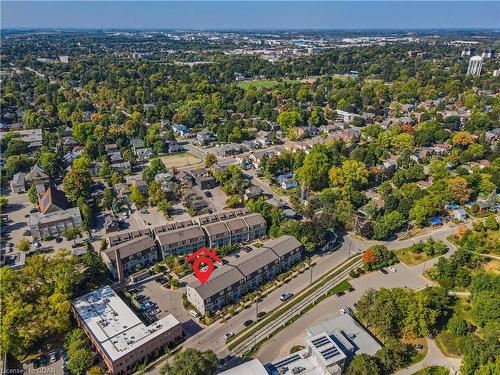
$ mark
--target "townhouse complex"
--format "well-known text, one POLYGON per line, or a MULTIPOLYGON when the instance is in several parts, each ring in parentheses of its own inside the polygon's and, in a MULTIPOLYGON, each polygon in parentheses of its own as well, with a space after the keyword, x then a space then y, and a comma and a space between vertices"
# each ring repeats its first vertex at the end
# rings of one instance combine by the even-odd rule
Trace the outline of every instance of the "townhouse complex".
POLYGON ((217 248, 226 245, 253 241, 266 235, 267 224, 262 215, 258 214, 251 214, 245 208, 231 211, 204 216, 191 220, 171 223, 153 228, 113 235, 108 238, 109 248, 101 253, 104 262, 114 277, 119 281, 123 281, 126 277, 171 255, 181 256, 190 254, 202 247, 217 248))
POLYGON ((214 270, 210 278, 205 284, 201 284, 198 280, 194 280, 188 284, 186 291, 188 301, 202 314, 215 311, 228 304, 236 301, 247 292, 256 288, 265 282, 272 279, 278 274, 289 269, 294 264, 301 260, 303 248, 302 244, 293 236, 283 236, 276 239, 265 242, 263 247, 254 249, 249 253, 244 255, 229 263, 214 270))

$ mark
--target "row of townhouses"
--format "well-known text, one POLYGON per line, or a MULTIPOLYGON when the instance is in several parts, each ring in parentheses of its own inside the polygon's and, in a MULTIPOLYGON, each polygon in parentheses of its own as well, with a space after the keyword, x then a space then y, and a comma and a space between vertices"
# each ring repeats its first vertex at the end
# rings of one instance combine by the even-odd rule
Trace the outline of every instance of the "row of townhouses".
POLYGON ((204 285, 194 278, 188 284, 186 292, 188 301, 201 313, 213 312, 228 304, 238 301, 240 297, 249 291, 255 289, 267 281, 272 280, 280 273, 287 270, 302 259, 303 246, 294 236, 283 236, 276 239, 267 241, 262 248, 257 248, 229 263, 214 270, 209 280, 204 285))
POLYGON ((171 223, 151 229, 146 229, 114 235, 108 238, 109 248, 101 253, 103 260, 116 280, 122 281, 131 274, 153 264, 170 255, 185 255, 190 254, 202 247, 217 248, 226 245, 250 242, 266 235, 267 224, 261 214, 251 214, 245 209, 203 216, 197 219, 171 223))

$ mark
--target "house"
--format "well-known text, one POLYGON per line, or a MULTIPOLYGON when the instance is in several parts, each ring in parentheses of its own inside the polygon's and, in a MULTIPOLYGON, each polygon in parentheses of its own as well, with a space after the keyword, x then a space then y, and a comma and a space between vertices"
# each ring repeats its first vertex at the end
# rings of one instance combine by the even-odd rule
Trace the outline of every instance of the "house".
POLYGON ((69 205, 68 204, 65 194, 52 185, 50 185, 43 195, 39 197, 39 209, 40 213, 44 214, 63 211, 67 209, 69 205))
POLYGON ((264 195, 262 188, 256 185, 251 185, 250 187, 245 190, 245 192, 244 196, 245 200, 254 199, 264 195))
POLYGON ((252 161, 249 157, 244 155, 239 155, 241 156, 236 156, 235 159, 240 167, 245 170, 248 170, 252 168, 253 166, 252 161))
POLYGON ((137 158, 137 161, 141 162, 149 160, 150 158, 154 156, 154 153, 152 149, 150 148, 137 148, 139 149, 135 149, 135 154, 137 158))
POLYGON ((172 129, 176 135, 185 136, 189 133, 189 129, 185 126, 181 124, 173 124, 172 127, 172 129))
POLYGON ((465 210, 463 209, 455 209, 451 211, 454 218, 455 219, 459 221, 465 221, 467 218, 467 214, 465 210))
POLYGON ((168 148, 168 152, 171 153, 175 153, 182 152, 184 151, 184 147, 182 145, 178 144, 171 144, 168 148))
POLYGON ((495 128, 485 133, 485 141, 487 142, 491 142, 498 141, 500 138, 500 128, 495 128))
POLYGON ((196 184, 200 189, 204 190, 211 189, 215 187, 217 183, 214 177, 204 168, 199 169, 201 170, 196 170, 192 172, 192 174, 196 183, 196 184))
POLYGON ((139 138, 133 138, 130 140, 130 144, 135 154, 135 150, 137 149, 144 148, 145 146, 145 141, 139 138))
POLYGON ((261 151, 256 151, 249 155, 249 159, 250 159, 255 169, 259 169, 261 163, 264 158, 269 158, 273 156, 274 156, 275 152, 271 150, 259 150, 261 151))
POLYGON ((12 131, 13 134, 19 137, 19 139, 27 143, 30 151, 34 151, 43 145, 43 133, 42 129, 26 129, 24 130, 18 130, 12 131))
POLYGON ((29 226, 33 239, 40 239, 46 237, 53 237, 60 236, 66 229, 75 228, 81 228, 82 221, 79 209, 77 207, 64 210, 56 211, 44 214, 40 212, 30 214, 29 219, 29 226))
POLYGON ((287 179, 283 179, 280 183, 280 187, 285 190, 288 190, 297 187, 297 183, 295 179, 291 178, 285 178, 287 179))
POLYGON ((131 166, 130 162, 126 161, 123 162, 115 163, 111 165, 111 167, 114 171, 122 173, 127 173, 131 170, 131 166))
POLYGON ((108 214, 105 218, 104 221, 104 225, 105 233, 109 233, 118 231, 119 229, 119 223, 117 218, 112 214, 108 214))
POLYGON ((111 164, 118 164, 123 162, 124 160, 120 152, 118 150, 117 152, 109 153, 108 156, 110 160, 111 164))
POLYGON ((10 185, 12 192, 17 193, 24 193, 26 190, 26 183, 25 178, 26 174, 23 172, 17 172, 13 177, 10 183, 10 185))
POLYGON ((34 184, 43 186, 47 185, 50 179, 49 177, 38 164, 35 164, 31 169, 29 173, 26 174, 25 179, 25 180, 30 186, 34 184))
POLYGON ((202 132, 198 132, 196 136, 198 144, 201 146, 204 146, 216 141, 217 139, 215 135, 212 132, 208 131, 200 131, 202 132))
POLYGON ((451 144, 443 143, 439 144, 437 144, 432 147, 436 155, 442 155, 450 151, 453 147, 451 144))
POLYGON ((105 150, 107 155, 110 156, 111 154, 119 152, 118 146, 115 144, 108 144, 106 145, 105 146, 105 150))
POLYGON ((162 227, 156 227, 154 230, 156 239, 159 245, 163 258, 170 255, 181 255, 190 254, 202 247, 206 246, 206 242, 205 233, 200 226, 194 225, 184 227, 182 228, 175 228, 161 232, 162 227))
POLYGON ((345 111, 341 110, 335 110, 335 117, 337 121, 339 121, 347 123, 351 123, 356 117, 360 117, 359 115, 345 111))

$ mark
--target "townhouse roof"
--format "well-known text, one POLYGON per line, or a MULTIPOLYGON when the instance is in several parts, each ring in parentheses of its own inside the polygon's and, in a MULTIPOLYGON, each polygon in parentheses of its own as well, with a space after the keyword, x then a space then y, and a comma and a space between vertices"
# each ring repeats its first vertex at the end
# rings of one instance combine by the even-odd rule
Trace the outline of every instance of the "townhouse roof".
POLYGON ((133 231, 126 232, 111 236, 108 237, 108 240, 111 245, 116 244, 114 245, 121 243, 143 236, 149 236, 152 234, 152 230, 149 228, 145 228, 145 229, 133 231))
POLYGON ((230 231, 237 231, 243 229, 248 229, 248 226, 244 218, 233 218, 235 219, 228 220, 225 222, 230 231))
POLYGON ((291 251, 295 249, 300 248, 302 245, 295 237, 287 235, 280 237, 276 239, 265 242, 263 247, 271 249, 276 255, 280 257, 286 255, 291 251))
POLYGON ((200 226, 191 226, 190 227, 184 228, 179 229, 156 234, 160 246, 175 244, 181 241, 185 241, 195 239, 200 237, 204 237, 204 233, 200 226))
POLYGON ((237 268, 225 265, 214 270, 211 275, 209 279, 205 284, 201 284, 197 279, 193 281, 192 286, 200 296, 201 298, 205 299, 213 296, 230 286, 244 280, 244 276, 237 268))
POLYGON ((223 234, 228 234, 230 233, 230 229, 228 227, 225 223, 226 222, 217 221, 219 222, 215 222, 208 224, 204 225, 203 227, 209 236, 213 236, 223 234))
POLYGON ((256 249, 249 253, 242 256, 234 261, 231 265, 237 268, 244 276, 248 276, 262 268, 267 265, 279 260, 278 256, 271 250, 267 248, 259 248, 261 249, 256 249))
POLYGON ((127 257, 133 255, 150 248, 155 247, 155 241, 151 237, 147 236, 142 236, 131 240, 114 246, 104 251, 110 260, 116 260, 116 251, 118 250, 122 259, 127 257))

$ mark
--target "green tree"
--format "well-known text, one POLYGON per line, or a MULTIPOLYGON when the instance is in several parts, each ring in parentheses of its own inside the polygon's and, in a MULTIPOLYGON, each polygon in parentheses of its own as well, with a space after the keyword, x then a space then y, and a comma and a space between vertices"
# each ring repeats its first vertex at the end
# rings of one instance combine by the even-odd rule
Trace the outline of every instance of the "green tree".
POLYGON ((10 179, 18 172, 28 172, 31 165, 28 155, 23 154, 21 155, 15 155, 7 157, 4 168, 7 178, 10 179))
POLYGON ((160 372, 163 375, 212 375, 216 370, 218 363, 218 359, 214 352, 210 350, 202 352, 192 348, 187 349, 174 355, 172 362, 164 366, 160 372))
POLYGON ((25 252, 29 251, 31 246, 31 241, 25 238, 22 238, 18 243, 16 247, 17 247, 18 251, 25 252))
POLYGON ((145 206, 147 201, 146 197, 139 189, 136 185, 132 185, 130 188, 131 193, 130 191, 129 197, 130 201, 135 204, 137 208, 141 208, 145 206))
POLYGON ((321 190, 328 185, 328 174, 331 164, 326 152, 325 146, 314 146, 310 153, 306 155, 303 164, 295 173, 295 177, 308 188, 317 191, 321 190))
POLYGON ((205 165, 208 169, 209 168, 214 164, 217 163, 217 158, 214 154, 210 153, 208 153, 205 159, 205 165))
POLYGON ((63 180, 63 189, 67 197, 71 201, 76 202, 80 198, 88 198, 90 194, 90 189, 92 181, 89 170, 90 165, 90 161, 85 157, 81 157, 74 160, 71 168, 63 180))
POLYGON ((51 177, 54 178, 58 177, 61 173, 63 168, 63 162, 59 156, 55 153, 50 151, 45 151, 47 152, 42 152, 38 160, 41 168, 51 177))
POLYGON ((377 362, 376 358, 364 353, 360 353, 362 354, 355 355, 352 360, 347 366, 346 375, 377 375, 382 374, 377 362))
POLYGON ((332 186, 337 187, 345 187, 351 189, 358 189, 364 186, 368 181, 368 172, 365 167, 363 163, 353 160, 345 160, 340 167, 333 166, 329 172, 329 176, 332 186))

